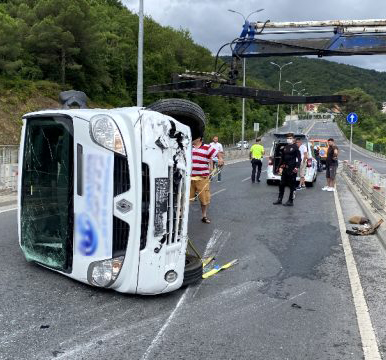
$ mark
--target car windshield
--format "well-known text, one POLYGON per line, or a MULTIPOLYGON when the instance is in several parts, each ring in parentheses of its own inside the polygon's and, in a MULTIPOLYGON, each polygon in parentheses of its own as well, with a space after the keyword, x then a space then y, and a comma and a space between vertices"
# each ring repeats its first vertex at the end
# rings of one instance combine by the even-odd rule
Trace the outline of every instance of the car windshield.
POLYGON ((73 213, 73 137, 72 120, 60 117, 38 118, 27 119, 23 161, 23 168, 21 202, 21 245, 27 259, 41 263, 47 266, 65 271, 69 268, 69 263, 72 252, 73 213))
POLYGON ((314 146, 327 147, 327 143, 326 142, 314 141, 313 140, 313 144, 314 146))

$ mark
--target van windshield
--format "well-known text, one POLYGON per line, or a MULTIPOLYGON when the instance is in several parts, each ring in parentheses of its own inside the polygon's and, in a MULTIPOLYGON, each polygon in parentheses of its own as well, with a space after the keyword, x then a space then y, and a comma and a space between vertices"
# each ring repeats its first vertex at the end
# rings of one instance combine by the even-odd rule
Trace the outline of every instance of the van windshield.
POLYGON ((71 118, 60 117, 44 117, 27 119, 23 157, 21 204, 21 245, 27 259, 64 271, 69 271, 72 260, 73 214, 73 128, 71 118))

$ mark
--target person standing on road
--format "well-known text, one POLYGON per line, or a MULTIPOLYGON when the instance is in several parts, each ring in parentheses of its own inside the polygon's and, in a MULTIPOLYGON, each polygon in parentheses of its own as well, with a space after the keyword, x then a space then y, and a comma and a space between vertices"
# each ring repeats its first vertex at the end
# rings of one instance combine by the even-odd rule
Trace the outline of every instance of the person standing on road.
POLYGON ((272 204, 277 205, 282 204, 282 202, 286 186, 290 187, 290 193, 288 201, 282 205, 287 206, 293 206, 294 193, 296 186, 296 177, 300 166, 301 160, 301 155, 298 146, 294 142, 294 133, 287 133, 287 145, 284 147, 279 165, 279 174, 281 174, 281 179, 279 187, 279 193, 278 200, 272 204))
MULTIPOLYGON (((214 136, 212 140, 214 140, 210 144, 213 148, 217 150, 218 154, 223 157, 224 157, 224 152, 222 144, 218 142, 218 136, 214 136)), ((213 159, 214 168, 216 169, 217 175, 217 181, 220 182, 222 181, 222 171, 223 165, 220 166, 218 160, 218 155, 213 159)))
POLYGON ((252 170, 251 179, 252 183, 255 183, 255 181, 260 182, 260 178, 262 165, 262 159, 265 152, 263 145, 261 143, 261 138, 256 138, 256 143, 251 146, 249 155, 251 162, 252 166, 252 170), (256 167, 257 169, 257 175, 256 172, 256 167))
POLYGON ((213 169, 213 159, 218 156, 218 164, 222 167, 223 163, 222 155, 217 153, 217 150, 210 145, 203 144, 202 137, 200 137, 192 141, 192 170, 191 177, 190 200, 194 200, 197 193, 200 200, 202 213, 202 217, 201 222, 209 224, 210 222, 207 216, 207 210, 210 203, 210 174, 213 169))
POLYGON ((329 138, 331 139, 328 139, 328 146, 326 162, 326 172, 327 186, 323 187, 322 190, 325 191, 329 191, 334 192, 335 190, 335 182, 336 174, 338 166, 338 155, 339 151, 337 146, 336 146, 333 138, 329 138))
POLYGON ((318 172, 322 172, 322 167, 320 155, 320 147, 317 145, 315 145, 314 148, 314 155, 317 162, 317 170, 318 172))
POLYGON ((302 141, 299 137, 296 141, 296 143, 299 149, 301 156, 301 162, 299 172, 300 179, 299 186, 295 189, 297 190, 301 190, 306 188, 305 183, 305 174, 308 157, 308 154, 306 145, 302 144, 302 141))

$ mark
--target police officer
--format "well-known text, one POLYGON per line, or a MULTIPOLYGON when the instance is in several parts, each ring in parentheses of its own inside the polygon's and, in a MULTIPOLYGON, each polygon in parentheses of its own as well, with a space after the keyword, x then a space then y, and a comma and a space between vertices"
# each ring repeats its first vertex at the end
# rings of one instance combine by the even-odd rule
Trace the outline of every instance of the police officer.
POLYGON ((279 193, 278 200, 272 204, 277 205, 282 204, 285 188, 287 185, 290 189, 290 193, 288 201, 282 205, 287 206, 293 206, 294 193, 296 186, 296 177, 300 166, 301 160, 301 155, 298 146, 294 142, 294 134, 289 132, 286 136, 287 144, 284 148, 282 152, 281 159, 279 165, 279 172, 281 175, 281 179, 279 189, 279 193))

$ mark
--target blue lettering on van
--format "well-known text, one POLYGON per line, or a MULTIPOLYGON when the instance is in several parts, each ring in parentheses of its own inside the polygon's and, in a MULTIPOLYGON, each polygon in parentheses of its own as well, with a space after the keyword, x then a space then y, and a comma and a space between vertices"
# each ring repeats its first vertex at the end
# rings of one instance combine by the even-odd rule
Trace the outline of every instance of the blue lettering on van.
POLYGON ((86 256, 90 256, 94 254, 98 246, 98 236, 93 225, 91 220, 87 214, 83 213, 77 217, 77 231, 80 236, 79 249, 82 254, 86 256))

